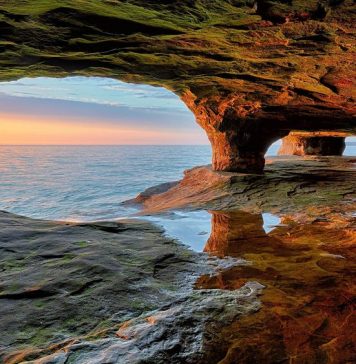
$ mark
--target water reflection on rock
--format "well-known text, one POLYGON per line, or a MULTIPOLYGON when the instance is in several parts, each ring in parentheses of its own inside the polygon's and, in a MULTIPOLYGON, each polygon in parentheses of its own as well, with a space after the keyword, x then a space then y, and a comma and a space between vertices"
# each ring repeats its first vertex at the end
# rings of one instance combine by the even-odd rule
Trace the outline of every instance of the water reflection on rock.
MULTIPOLYGON (((217 334, 219 342, 225 342, 220 348, 221 363, 349 363, 353 362, 355 335, 356 330, 353 306, 355 287, 352 276, 355 266, 355 252, 356 234, 354 222, 346 215, 327 212, 321 218, 295 217, 284 216, 280 225, 266 234, 262 215, 236 211, 234 212, 212 212, 212 231, 204 249, 207 253, 221 257, 229 256, 243 258, 250 261, 250 265, 231 267, 214 276, 203 276, 196 282, 196 288, 233 290, 241 287, 249 281, 257 281, 266 287, 261 298, 263 308, 257 313, 246 316, 227 326, 217 334)), ((207 344, 207 351, 216 349, 207 344)))
POLYGON ((303 364, 344 364, 354 362, 355 322, 353 312, 356 232, 352 204, 332 208, 313 208, 294 215, 277 217, 269 214, 253 214, 240 211, 212 211, 211 215, 195 213, 192 220, 189 212, 165 215, 166 226, 175 228, 166 230, 193 241, 204 224, 212 221, 211 232, 204 248, 205 254, 193 252, 163 236, 161 230, 141 221, 128 220, 117 223, 71 224, 44 222, 2 213, 2 236, 4 260, 1 309, 9 319, 3 323, 6 345, 0 348, 0 361, 8 364, 23 363, 61 364, 65 363, 88 364, 126 363, 243 364, 274 364, 278 363, 303 364), (55 276, 59 279, 47 281, 42 278, 55 276), (26 280, 22 274, 26 267, 26 280), (201 216, 202 221, 194 226, 201 216))

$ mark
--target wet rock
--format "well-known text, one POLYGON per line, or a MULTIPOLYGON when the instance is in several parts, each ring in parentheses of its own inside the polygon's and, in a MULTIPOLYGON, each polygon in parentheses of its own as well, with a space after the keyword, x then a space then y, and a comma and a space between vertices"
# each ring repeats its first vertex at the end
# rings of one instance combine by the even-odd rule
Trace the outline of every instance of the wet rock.
POLYGON ((163 304, 172 300, 172 295, 177 289, 176 284, 188 271, 201 270, 194 262, 194 253, 164 237, 160 229, 150 224, 136 220, 105 223, 75 224, 34 220, 0 211, 0 329, 2 333, 0 343, 0 357, 22 348, 38 348, 97 330, 125 320, 157 307, 157 301, 163 304), (158 264, 168 255, 172 258, 168 269, 162 264, 158 264))
POLYGON ((0 360, 7 364, 28 362, 39 363, 138 363, 145 360, 156 363, 192 363, 205 362, 207 353, 204 346, 209 334, 209 325, 223 325, 243 315, 258 311, 260 306, 258 297, 263 287, 256 282, 248 282, 245 287, 232 292, 220 290, 194 290, 194 284, 201 274, 211 276, 232 266, 247 263, 240 259, 220 259, 193 252, 164 236, 160 229, 146 222, 136 220, 126 220, 115 222, 81 223, 77 224, 34 220, 0 211, 0 329, 3 333, 0 342, 0 360))
POLYGON ((175 302, 159 310, 153 311, 124 323, 114 332, 102 339, 89 342, 83 339, 73 344, 69 344, 54 354, 37 359, 43 364, 48 363, 58 364, 66 362, 74 362, 79 364, 122 363, 170 363, 174 364, 185 363, 205 363, 212 360, 212 355, 205 349, 211 339, 211 335, 222 326, 231 323, 241 316, 259 311, 260 306, 257 297, 262 291, 263 286, 256 282, 249 282, 239 290, 227 291, 217 289, 211 290, 207 289, 194 291, 191 295, 182 296, 175 302))
POLYGON ((140 202, 145 200, 150 196, 154 194, 158 194, 163 193, 167 191, 178 184, 179 181, 173 181, 175 182, 170 182, 159 184, 161 185, 153 186, 140 193, 135 199, 131 201, 130 201, 125 202, 129 204, 132 203, 140 203, 140 202))
POLYGON ((152 195, 146 194, 146 199, 142 201, 143 205, 143 214, 157 212, 177 208, 205 208, 219 210, 236 208, 251 212, 260 212, 267 209, 279 212, 294 212, 303 210, 306 206, 319 206, 350 201, 356 192, 354 181, 356 177, 356 172, 354 167, 356 160, 352 157, 274 157, 267 161, 266 169, 264 175, 254 174, 218 172, 212 170, 210 166, 198 167, 186 171, 183 180, 165 193, 152 195))

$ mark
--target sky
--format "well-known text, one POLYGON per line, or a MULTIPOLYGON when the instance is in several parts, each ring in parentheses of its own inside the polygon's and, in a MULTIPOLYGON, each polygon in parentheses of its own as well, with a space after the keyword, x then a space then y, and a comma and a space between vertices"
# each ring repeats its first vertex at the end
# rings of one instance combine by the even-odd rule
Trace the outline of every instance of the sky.
MULTIPOLYGON (((43 144, 106 145, 121 144, 209 144, 204 131, 198 126, 192 113, 178 97, 168 90, 146 85, 130 84, 111 79, 90 77, 46 78, 24 78, 17 81, 5 82, 0 83, 0 144, 43 144)), ((348 138, 348 141, 356 142, 356 137, 348 138)))
POLYGON ((101 145, 112 144, 208 144, 208 140, 204 132, 196 123, 193 115, 179 98, 168 90, 145 85, 129 84, 111 79, 101 78, 70 77, 68 78, 26 78, 15 81, 0 83, 0 144, 97 144, 101 145))

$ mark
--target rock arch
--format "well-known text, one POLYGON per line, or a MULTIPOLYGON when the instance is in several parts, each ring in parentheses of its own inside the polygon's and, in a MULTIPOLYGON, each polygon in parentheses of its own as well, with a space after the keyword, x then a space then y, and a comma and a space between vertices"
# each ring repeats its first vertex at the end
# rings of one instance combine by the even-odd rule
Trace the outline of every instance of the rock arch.
POLYGON ((307 155, 324 156, 341 156, 346 148, 345 140, 348 134, 331 132, 321 133, 323 132, 299 133, 295 132, 289 134, 287 137, 283 138, 282 145, 278 153, 280 155, 296 155, 303 156, 307 155))
POLYGON ((270 144, 292 131, 314 132, 319 131, 344 132, 355 135, 356 125, 354 114, 354 81, 355 77, 353 47, 355 43, 353 24, 353 0, 335 1, 326 0, 316 1, 297 0, 288 2, 212 0, 156 1, 129 0, 123 1, 99 1, 89 0, 84 3, 48 1, 40 6, 35 0, 16 1, 9 0, 0 4, 0 80, 39 76, 63 77, 68 75, 105 76, 128 82, 138 82, 165 87, 179 95, 194 113, 198 122, 205 130, 212 144, 214 169, 228 171, 262 172, 264 165, 264 155, 270 144))

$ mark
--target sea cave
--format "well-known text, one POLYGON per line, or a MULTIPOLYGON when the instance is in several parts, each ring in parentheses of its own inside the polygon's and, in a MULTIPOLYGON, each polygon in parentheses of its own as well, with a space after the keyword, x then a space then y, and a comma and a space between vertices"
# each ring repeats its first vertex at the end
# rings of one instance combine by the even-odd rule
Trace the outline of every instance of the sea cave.
MULTIPOLYGON (((0 143, 0 283, 0 361, 6 364, 124 364, 128 363, 183 364, 278 364, 343 364, 355 361, 354 325, 356 217, 355 180, 355 4, 353 0, 77 0, 0 0, 0 143), (104 105, 119 106, 120 100, 111 99, 95 82, 109 82, 129 93, 129 85, 162 92, 155 102, 136 99, 126 109, 135 109, 141 101, 147 133, 135 130, 127 134, 147 144, 154 139, 163 145, 120 146, 77 145, 70 119, 66 120, 70 141, 60 146, 11 145, 5 138, 5 122, 14 133, 15 127, 6 111, 12 109, 28 118, 18 99, 5 98, 1 86, 14 82, 38 82, 51 82, 51 89, 39 90, 42 98, 30 97, 28 103, 44 114, 49 125, 52 119, 44 113, 46 97, 70 101, 71 88, 60 90, 53 80, 82 82, 80 113, 88 130, 92 121, 91 97, 96 93, 104 105), (176 117, 166 119, 174 139, 157 135, 162 131, 152 109, 167 107, 174 98, 176 117), (184 129, 194 118, 211 144, 211 153, 202 147, 187 145, 196 141, 193 129, 184 129), (174 127, 181 125, 186 146, 169 145, 178 135, 174 127), (90 95, 85 88, 94 81, 95 90, 90 95)), ((105 129, 103 112, 95 121, 96 132, 105 129)), ((106 129, 114 143, 125 132, 106 129)), ((56 101, 65 115, 66 105, 56 101)), ((128 124, 137 122, 126 113, 128 124)), ((16 130, 19 136, 23 126, 20 121, 16 130)), ((95 144, 98 133, 90 140, 95 144)))

